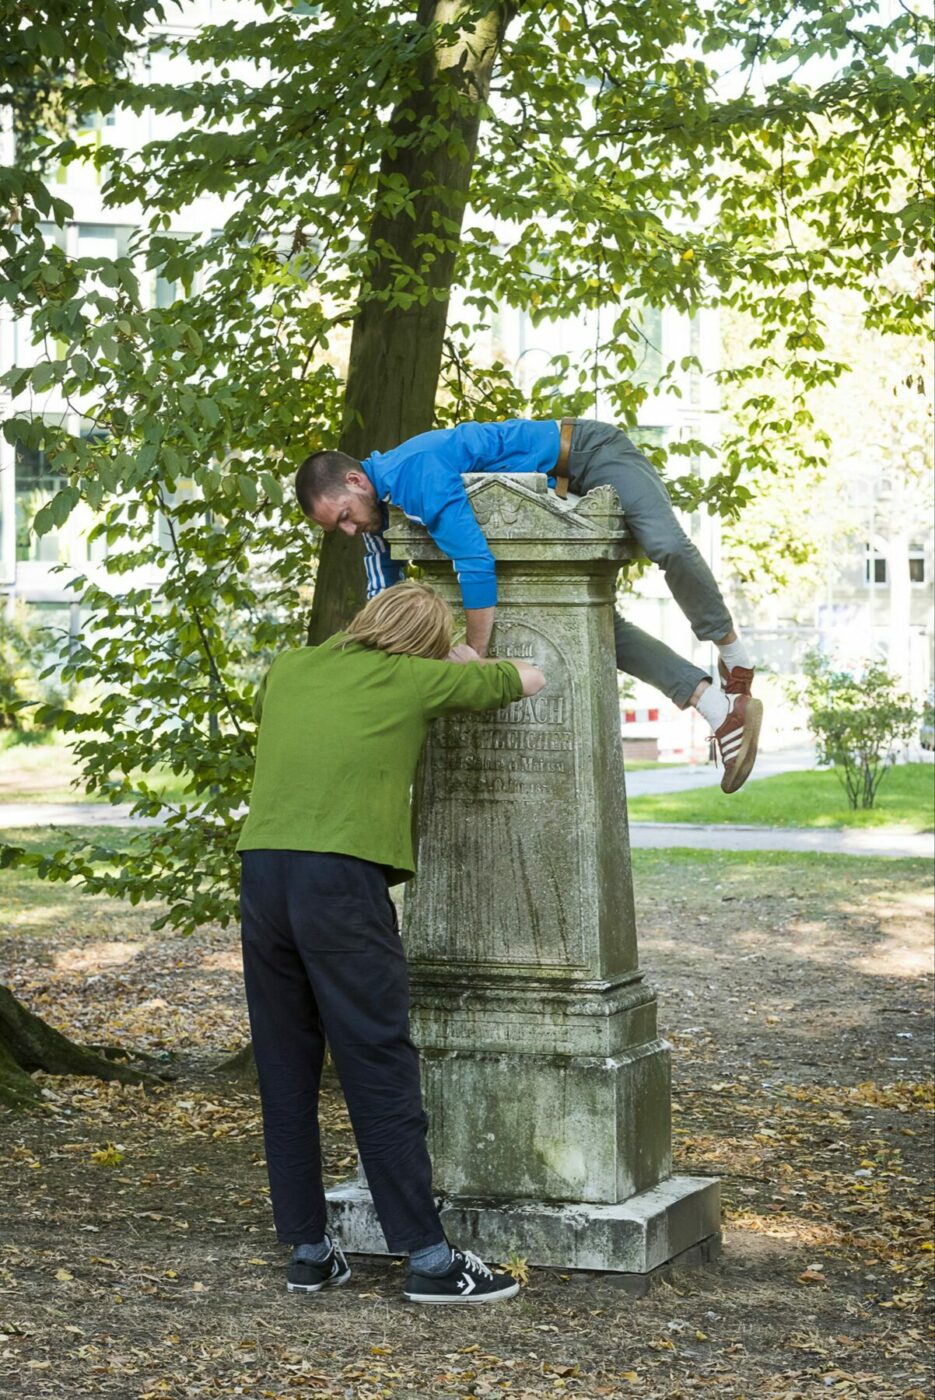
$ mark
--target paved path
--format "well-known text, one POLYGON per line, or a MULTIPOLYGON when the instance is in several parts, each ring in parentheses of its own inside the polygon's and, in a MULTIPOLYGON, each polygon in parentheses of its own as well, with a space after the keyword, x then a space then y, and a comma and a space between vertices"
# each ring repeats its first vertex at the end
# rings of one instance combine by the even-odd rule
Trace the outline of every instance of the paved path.
POLYGON ((668 848, 675 847, 737 851, 815 852, 853 856, 900 857, 917 857, 935 860, 935 833, 908 833, 895 828, 839 829, 809 829, 754 826, 630 822, 631 845, 635 848, 668 848))
MULTIPOLYGON (((908 856, 935 859, 935 833, 912 834, 894 828, 817 830, 720 824, 712 825, 630 822, 631 845, 636 848, 686 847, 696 849, 744 851, 767 850, 794 852, 810 851, 859 856, 903 857, 908 856)), ((0 803, 0 829, 37 826, 122 825, 144 826, 159 824, 159 818, 131 818, 128 805, 65 803, 0 803)))
MULTIPOLYGON (((716 786, 721 780, 724 771, 712 763, 705 762, 694 765, 681 765, 626 772, 627 797, 662 794, 716 786)), ((814 747, 802 746, 771 752, 760 752, 755 768, 748 781, 753 781, 787 772, 810 770, 816 766, 814 747)))
POLYGON ((0 803, 0 829, 51 825, 59 826, 131 825, 135 826, 160 825, 160 818, 130 817, 131 804, 87 803, 63 803, 29 802, 25 803, 0 803))

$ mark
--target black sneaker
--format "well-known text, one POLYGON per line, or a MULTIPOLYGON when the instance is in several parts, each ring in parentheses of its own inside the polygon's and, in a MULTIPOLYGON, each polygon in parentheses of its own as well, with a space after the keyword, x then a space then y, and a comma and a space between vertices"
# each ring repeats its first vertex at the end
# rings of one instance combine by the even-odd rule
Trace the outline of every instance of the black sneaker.
POLYGON ((409 1301, 428 1304, 481 1304, 513 1298, 519 1290, 519 1283, 507 1274, 495 1274, 474 1253, 452 1249, 453 1261, 450 1271, 438 1276, 421 1275, 410 1270, 404 1286, 404 1297, 409 1301))
POLYGON ((345 1284, 351 1276, 351 1270, 341 1249, 333 1243, 331 1251, 325 1259, 319 1262, 305 1262, 292 1259, 287 1268, 287 1290, 293 1292, 316 1293, 326 1288, 339 1286, 345 1284))

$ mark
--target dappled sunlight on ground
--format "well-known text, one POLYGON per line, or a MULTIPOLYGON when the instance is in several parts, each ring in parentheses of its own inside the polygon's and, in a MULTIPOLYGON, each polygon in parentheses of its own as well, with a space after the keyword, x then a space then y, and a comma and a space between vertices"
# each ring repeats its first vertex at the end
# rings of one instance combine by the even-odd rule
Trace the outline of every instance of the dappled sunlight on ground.
POLYGON ((905 933, 887 934, 871 953, 850 957, 849 962, 857 970, 868 975, 914 979, 932 972, 932 952, 921 946, 912 946, 906 942, 905 933))
MULTIPOLYGON (((930 872, 916 864, 689 859, 636 855, 641 962, 658 993, 660 1031, 672 1045, 674 1169, 722 1180, 725 1253, 719 1265, 675 1277, 635 1303, 610 1280, 532 1268, 518 1300, 503 1309, 465 1309, 443 1321, 399 1302, 400 1268, 385 1260, 354 1260, 351 1286, 310 1302, 284 1294, 283 1263, 271 1226, 259 1110, 255 1092, 215 1073, 222 1054, 243 1044, 247 1031, 237 936, 208 926, 189 939, 148 931, 146 913, 50 888, 56 918, 17 936, 42 899, 21 881, 15 910, 4 901, 0 977, 35 1010, 78 1038, 153 1051, 156 1068, 178 1076, 155 1091, 40 1075, 47 1112, 0 1124, 0 1393, 23 1394, 21 1375, 45 1377, 39 1395, 112 1394, 116 1400, 175 1400, 205 1395, 427 1400, 484 1397, 679 1400, 701 1393, 719 1400, 805 1400, 828 1394, 862 1400, 928 1400, 931 1353, 922 1334, 931 1268, 931 1094, 928 980, 904 969, 895 948, 924 949, 930 872)), ((342 1100, 331 1082, 322 1095, 324 1169, 329 1183, 352 1176, 357 1156, 342 1100)))
POLYGON ((89 943, 65 950, 56 955, 53 965, 57 972, 96 972, 106 967, 118 966, 131 961, 143 951, 143 944, 136 942, 115 942, 89 943))
POLYGON ((696 961, 768 958, 773 965, 784 963, 798 970, 809 964, 819 967, 839 967, 843 959, 869 977, 917 978, 932 973, 933 898, 931 890, 890 891, 859 903, 846 899, 829 911, 798 913, 801 896, 792 892, 784 896, 755 896, 742 902, 735 896, 721 897, 725 907, 718 929, 729 941, 719 946, 710 938, 711 916, 689 911, 680 920, 675 934, 654 933, 653 944, 655 954, 680 958, 690 935, 692 958, 696 961), (860 938, 842 939, 842 929, 860 927, 860 938))
POLYGON ((201 960, 201 967, 206 970, 213 971, 225 971, 237 973, 242 973, 243 962, 241 949, 238 942, 236 945, 228 949, 204 955, 201 960))
POLYGON ((831 1247, 841 1245, 846 1239, 845 1233, 838 1227, 809 1221, 792 1213, 785 1214, 781 1217, 745 1209, 738 1209, 731 1212, 729 1218, 729 1229, 731 1241, 736 1240, 739 1248, 743 1248, 743 1234, 749 1232, 775 1240, 786 1241, 797 1246, 820 1246, 831 1247))

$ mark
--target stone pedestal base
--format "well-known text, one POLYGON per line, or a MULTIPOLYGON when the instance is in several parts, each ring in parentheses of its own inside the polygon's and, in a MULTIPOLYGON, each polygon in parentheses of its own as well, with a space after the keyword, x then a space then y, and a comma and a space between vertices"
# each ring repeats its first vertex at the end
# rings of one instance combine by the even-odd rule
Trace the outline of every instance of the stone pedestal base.
MULTIPOLYGON (((513 1252, 534 1266, 646 1275, 720 1233, 720 1193, 717 1179, 675 1176, 618 1204, 549 1204, 533 1202, 499 1202, 449 1199, 442 1202, 441 1217, 449 1239, 491 1261, 505 1261, 513 1252)), ((328 1191, 330 1225, 346 1251, 353 1253, 385 1255, 388 1251, 367 1189, 354 1181, 328 1191)))

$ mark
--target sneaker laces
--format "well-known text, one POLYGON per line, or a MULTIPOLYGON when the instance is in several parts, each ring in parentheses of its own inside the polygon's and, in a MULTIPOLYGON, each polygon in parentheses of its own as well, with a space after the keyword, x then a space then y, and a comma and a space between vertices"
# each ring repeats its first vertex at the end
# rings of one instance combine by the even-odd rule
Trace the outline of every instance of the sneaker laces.
POLYGON ((460 1251, 467 1267, 473 1271, 484 1277, 493 1278, 492 1272, 487 1266, 477 1255, 470 1251, 460 1251))

